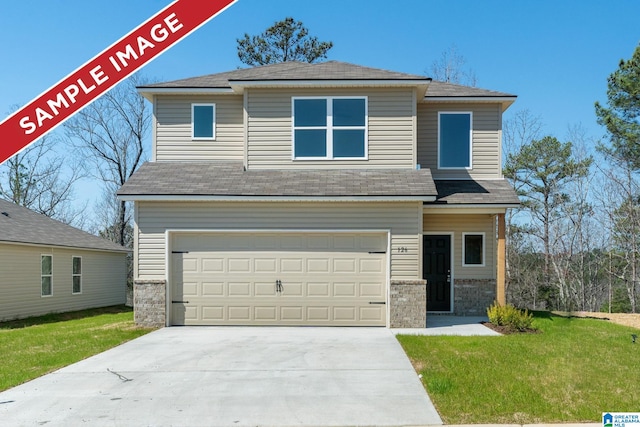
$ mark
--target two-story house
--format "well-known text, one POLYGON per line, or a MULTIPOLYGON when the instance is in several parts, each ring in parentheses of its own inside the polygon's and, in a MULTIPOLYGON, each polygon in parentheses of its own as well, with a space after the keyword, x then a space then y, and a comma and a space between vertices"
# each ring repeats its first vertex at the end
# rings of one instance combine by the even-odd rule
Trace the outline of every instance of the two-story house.
POLYGON ((135 317, 138 323, 166 325, 327 325, 424 327, 428 313, 482 314, 495 299, 504 303, 504 213, 519 204, 517 196, 501 174, 502 113, 516 100, 514 95, 433 81, 425 77, 331 61, 317 64, 289 62, 139 87, 139 92, 153 103, 152 160, 141 167, 118 192, 121 199, 135 202, 134 280, 135 317))

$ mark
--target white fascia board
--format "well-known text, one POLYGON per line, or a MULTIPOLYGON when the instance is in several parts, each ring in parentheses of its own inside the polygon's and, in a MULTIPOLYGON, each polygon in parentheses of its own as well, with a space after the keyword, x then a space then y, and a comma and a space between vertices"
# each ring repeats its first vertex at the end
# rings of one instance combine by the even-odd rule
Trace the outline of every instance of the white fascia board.
POLYGON ((164 88, 146 88, 142 87, 137 89, 138 92, 149 101, 153 102, 153 95, 209 95, 232 94, 237 94, 232 88, 182 88, 178 87, 164 88))
POLYGON ((99 252, 120 253, 124 254, 133 252, 133 249, 123 248, 122 250, 118 249, 94 248, 79 246, 72 246, 58 245, 42 243, 23 242, 11 241, 6 241, 0 240, 0 244, 14 245, 34 247, 45 248, 49 248, 67 250, 86 251, 99 252))
POLYGON ((457 97, 453 96, 449 97, 431 97, 425 96, 422 101, 424 103, 498 103, 502 104, 502 111, 505 111, 516 101, 517 97, 497 97, 485 96, 457 97))
POLYGON ((349 196, 328 196, 324 197, 312 196, 234 196, 190 195, 119 195, 118 199, 124 201, 217 201, 240 202, 328 202, 335 201, 358 202, 431 202, 435 201, 436 196, 365 196, 361 197, 349 196))
POLYGON ((517 204, 462 204, 458 205, 423 205, 423 214, 444 214, 448 213, 457 214, 467 213, 472 214, 488 214, 505 213, 506 209, 518 208, 521 205, 517 204))

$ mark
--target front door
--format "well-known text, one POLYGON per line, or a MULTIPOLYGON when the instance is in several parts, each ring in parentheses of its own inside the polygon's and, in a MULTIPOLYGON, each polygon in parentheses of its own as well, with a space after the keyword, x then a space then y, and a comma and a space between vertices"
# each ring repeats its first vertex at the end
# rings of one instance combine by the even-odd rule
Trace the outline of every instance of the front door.
POLYGON ((451 235, 425 235, 423 241, 423 278, 427 280, 427 311, 443 311, 447 312, 451 310, 451 235))

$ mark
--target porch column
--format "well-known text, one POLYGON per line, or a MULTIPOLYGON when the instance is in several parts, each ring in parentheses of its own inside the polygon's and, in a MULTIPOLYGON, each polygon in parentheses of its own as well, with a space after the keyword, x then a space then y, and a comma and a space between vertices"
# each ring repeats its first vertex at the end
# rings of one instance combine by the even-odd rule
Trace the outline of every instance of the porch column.
POLYGON ((497 225, 498 229, 497 232, 498 236, 497 247, 497 256, 496 297, 497 302, 501 305, 505 305, 506 303, 505 283, 506 265, 506 250, 505 227, 506 229, 505 220, 505 214, 497 214, 497 225))

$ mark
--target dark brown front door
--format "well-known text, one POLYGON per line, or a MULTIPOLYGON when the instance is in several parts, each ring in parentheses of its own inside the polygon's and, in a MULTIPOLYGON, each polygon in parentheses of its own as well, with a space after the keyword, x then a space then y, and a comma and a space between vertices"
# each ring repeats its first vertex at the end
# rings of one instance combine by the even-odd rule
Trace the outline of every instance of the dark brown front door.
POLYGON ((448 235, 425 235, 423 242, 423 278, 427 280, 427 311, 451 311, 451 237, 448 235))

